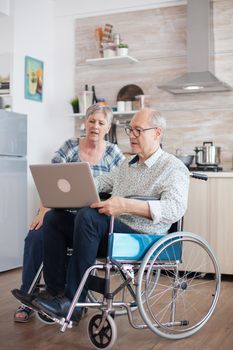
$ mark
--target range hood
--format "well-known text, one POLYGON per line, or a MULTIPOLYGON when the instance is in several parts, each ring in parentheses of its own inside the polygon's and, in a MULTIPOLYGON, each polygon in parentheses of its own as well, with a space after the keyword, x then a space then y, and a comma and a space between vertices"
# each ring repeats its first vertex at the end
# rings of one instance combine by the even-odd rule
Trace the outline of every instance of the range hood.
POLYGON ((232 87, 218 79, 214 74, 214 52, 213 19, 213 4, 212 0, 187 0, 187 73, 167 83, 157 86, 160 88, 174 94, 179 94, 203 92, 220 92, 232 90, 232 87))

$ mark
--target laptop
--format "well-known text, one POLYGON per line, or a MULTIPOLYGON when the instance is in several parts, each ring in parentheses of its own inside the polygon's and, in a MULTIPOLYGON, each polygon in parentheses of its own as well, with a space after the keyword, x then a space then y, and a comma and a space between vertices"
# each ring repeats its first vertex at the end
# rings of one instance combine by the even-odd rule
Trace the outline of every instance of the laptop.
POLYGON ((47 164, 40 164, 30 165, 30 169, 43 206, 49 208, 66 208, 71 209, 89 206, 93 203, 100 201, 98 193, 96 189, 90 166, 87 162, 81 162, 79 163, 69 163, 47 164))

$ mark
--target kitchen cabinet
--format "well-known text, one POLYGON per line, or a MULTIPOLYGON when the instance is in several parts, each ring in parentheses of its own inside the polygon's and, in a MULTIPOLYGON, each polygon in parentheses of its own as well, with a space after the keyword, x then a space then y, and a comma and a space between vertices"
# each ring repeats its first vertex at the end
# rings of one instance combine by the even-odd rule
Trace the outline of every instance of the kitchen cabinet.
POLYGON ((184 218, 184 231, 193 232, 205 238, 215 253, 220 265, 221 274, 233 274, 233 256, 232 252, 233 242, 233 211, 232 207, 233 189, 233 173, 220 173, 218 174, 210 174, 207 182, 191 179, 188 206, 188 208, 184 218))

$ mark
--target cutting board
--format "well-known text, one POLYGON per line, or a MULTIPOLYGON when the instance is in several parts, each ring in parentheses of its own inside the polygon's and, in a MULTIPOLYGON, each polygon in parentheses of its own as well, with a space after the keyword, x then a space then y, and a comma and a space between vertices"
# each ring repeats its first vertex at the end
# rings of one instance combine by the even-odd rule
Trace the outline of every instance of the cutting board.
POLYGON ((117 101, 135 101, 135 96, 139 95, 143 95, 144 94, 142 89, 138 86, 133 84, 130 84, 125 86, 120 89, 117 95, 117 101))

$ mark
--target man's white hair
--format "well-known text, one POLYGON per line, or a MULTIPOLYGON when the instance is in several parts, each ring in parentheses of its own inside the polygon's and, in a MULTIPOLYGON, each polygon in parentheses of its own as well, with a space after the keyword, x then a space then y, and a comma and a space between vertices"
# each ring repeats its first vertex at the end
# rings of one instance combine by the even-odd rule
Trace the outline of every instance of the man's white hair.
POLYGON ((150 118, 149 123, 150 123, 152 127, 158 127, 162 129, 161 138, 161 140, 164 134, 165 129, 166 131, 166 119, 162 116, 160 112, 155 110, 151 108, 145 108, 141 110, 146 112, 150 118))

